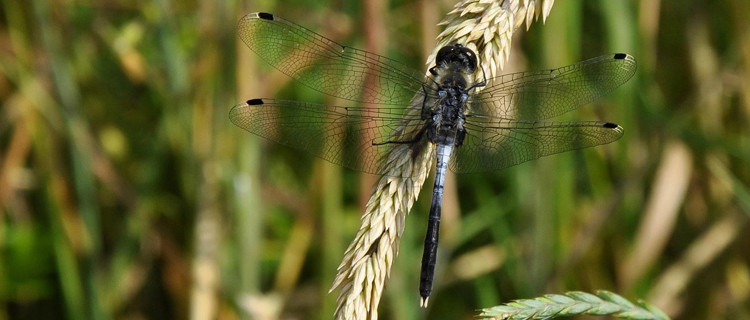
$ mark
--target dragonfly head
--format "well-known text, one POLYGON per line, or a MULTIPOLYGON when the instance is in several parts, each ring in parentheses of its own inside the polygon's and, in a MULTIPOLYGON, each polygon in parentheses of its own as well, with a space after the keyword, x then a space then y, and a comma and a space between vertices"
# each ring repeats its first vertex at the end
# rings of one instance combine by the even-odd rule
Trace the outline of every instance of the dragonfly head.
POLYGON ((436 65, 441 66, 456 63, 467 70, 469 74, 474 73, 477 67, 477 58, 474 52, 468 48, 460 44, 456 43, 456 44, 445 46, 439 50, 436 56, 436 65))

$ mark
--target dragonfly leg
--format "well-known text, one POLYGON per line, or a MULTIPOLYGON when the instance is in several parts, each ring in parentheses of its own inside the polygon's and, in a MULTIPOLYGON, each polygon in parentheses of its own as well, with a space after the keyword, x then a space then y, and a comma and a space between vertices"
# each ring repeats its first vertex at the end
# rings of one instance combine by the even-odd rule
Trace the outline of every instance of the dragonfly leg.
POLYGON ((471 90, 472 89, 479 87, 483 87, 486 86, 487 81, 486 74, 483 68, 479 68, 482 70, 483 76, 483 81, 475 83, 473 85, 466 89, 467 92, 471 90))
POLYGON ((430 116, 430 114, 429 109, 428 111, 426 107, 427 93, 426 84, 424 83, 423 82, 422 86, 424 94, 423 99, 421 111, 421 119, 424 120, 429 118, 430 116))
POLYGON ((462 129, 457 130, 456 134, 456 138, 454 144, 456 146, 460 146, 463 144, 466 134, 466 129, 460 128, 462 129))
POLYGON ((414 137, 413 139, 409 140, 398 141, 396 140, 391 140, 382 142, 378 142, 372 141, 372 145, 376 146, 388 144, 410 144, 418 142, 421 140, 424 133, 430 126, 431 125, 425 125, 414 137))

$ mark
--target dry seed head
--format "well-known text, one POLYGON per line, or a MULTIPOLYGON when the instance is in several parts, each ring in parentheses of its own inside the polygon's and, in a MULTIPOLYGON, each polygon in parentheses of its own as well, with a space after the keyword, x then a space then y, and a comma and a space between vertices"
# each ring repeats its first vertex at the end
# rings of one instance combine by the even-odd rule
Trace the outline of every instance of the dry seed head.
MULTIPOLYGON (((437 38, 438 44, 428 59, 428 66, 432 66, 437 52, 442 47, 455 43, 460 43, 477 53, 481 68, 486 72, 488 79, 498 76, 509 56, 513 32, 525 22, 528 30, 532 21, 538 19, 540 12, 544 21, 548 15, 555 0, 464 0, 456 5, 453 9, 439 25, 445 26, 444 31, 437 38)), ((476 75, 481 77, 481 72, 476 75)))
MULTIPOLYGON (((354 239, 350 244, 340 265, 331 290, 340 287, 335 314, 336 319, 377 319, 377 308, 392 264, 398 252, 400 239, 404 229, 406 216, 417 197, 429 171, 434 147, 430 145, 415 156, 410 144, 394 144, 394 148, 390 150, 382 169, 383 174, 380 178, 366 206, 365 212, 361 218, 361 226, 354 239)), ((413 136, 416 132, 403 130, 403 128, 418 128, 411 122, 394 133, 393 140, 400 140, 413 136)), ((420 100, 411 102, 410 115, 419 115, 420 100)), ((418 117, 406 117, 412 119, 418 117)))

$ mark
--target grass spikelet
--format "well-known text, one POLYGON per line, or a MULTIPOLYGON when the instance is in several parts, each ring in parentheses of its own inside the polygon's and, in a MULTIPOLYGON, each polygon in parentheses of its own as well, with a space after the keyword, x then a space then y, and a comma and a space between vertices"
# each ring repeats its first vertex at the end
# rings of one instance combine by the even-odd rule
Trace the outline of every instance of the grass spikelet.
POLYGON ((482 310, 479 318, 490 319, 510 319, 514 320, 551 319, 585 314, 599 316, 609 315, 623 319, 636 319, 640 320, 651 319, 657 320, 670 319, 662 311, 641 301, 635 304, 614 293, 606 291, 598 291, 596 295, 583 292, 570 292, 563 294, 549 294, 539 298, 516 300, 506 304, 482 310))
MULTIPOLYGON (((400 241, 405 225, 405 218, 415 201, 432 165, 434 149, 430 143, 421 149, 415 149, 409 144, 394 144, 381 169, 382 174, 367 204, 361 220, 361 226, 345 253, 331 289, 340 288, 335 313, 335 319, 377 319, 377 308, 394 259, 397 255, 400 241)), ((504 1, 466 0, 456 5, 440 25, 447 27, 438 37, 438 44, 428 59, 428 65, 432 65, 438 49, 451 43, 462 43, 477 53, 482 67, 489 77, 497 75, 507 59, 510 51, 512 33, 525 21, 543 11, 545 19, 553 2, 549 0, 508 0, 504 1), (537 9, 543 3, 549 6, 542 10, 537 9)), ((419 115, 422 99, 414 99, 410 107, 412 114, 419 115)), ((395 139, 412 136, 415 132, 405 132, 401 129, 394 133, 395 139)), ((417 128, 408 122, 403 128, 417 128)), ((415 287, 415 302, 418 293, 415 287)))
MULTIPOLYGON (((487 77, 490 78, 498 76, 509 56, 510 52, 512 36, 515 30, 525 23, 528 30, 532 21, 537 20, 541 12, 543 20, 548 16, 555 0, 504 0, 500 1, 484 0, 464 0, 456 5, 439 24, 445 27, 444 31, 437 37, 438 42, 437 49, 449 44, 458 43, 463 44, 477 53, 481 67, 487 73, 487 77)), ((428 66, 433 63, 437 51, 435 49, 428 59, 428 66)))

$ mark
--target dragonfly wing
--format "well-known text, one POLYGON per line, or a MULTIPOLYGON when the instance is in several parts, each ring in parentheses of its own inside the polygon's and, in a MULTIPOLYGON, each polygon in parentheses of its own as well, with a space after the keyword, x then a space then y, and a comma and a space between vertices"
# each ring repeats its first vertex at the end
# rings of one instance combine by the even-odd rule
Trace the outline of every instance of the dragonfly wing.
POLYGON ((595 121, 551 122, 482 118, 467 118, 466 128, 467 134, 463 144, 459 147, 450 165, 451 170, 457 173, 471 173, 495 171, 545 156, 609 143, 619 139, 623 134, 623 128, 613 123, 595 121))
POLYGON ((489 85, 476 94, 470 102, 470 114, 498 118, 525 120, 548 119, 565 113, 575 109, 582 105, 592 102, 612 91, 629 80, 635 73, 637 66, 635 59, 630 55, 622 53, 604 55, 567 66, 555 69, 514 73, 501 76, 488 80, 489 85))
POLYGON ((411 138, 420 130, 423 123, 419 118, 418 112, 412 117, 402 115, 401 108, 361 108, 326 105, 301 101, 266 99, 253 99, 233 107, 230 113, 230 119, 236 125, 247 131, 268 139, 311 154, 336 164, 362 172, 377 174, 382 161, 386 159, 385 154, 393 146, 389 143, 380 145, 376 143, 405 139, 395 135, 402 133, 412 134, 411 138))
POLYGON ((372 53, 344 46, 288 20, 268 13, 257 12, 248 14, 240 20, 237 27, 240 37, 248 47, 268 63, 280 71, 314 90, 333 96, 352 101, 389 105, 408 105, 412 97, 421 93, 424 75, 394 60, 372 53))

